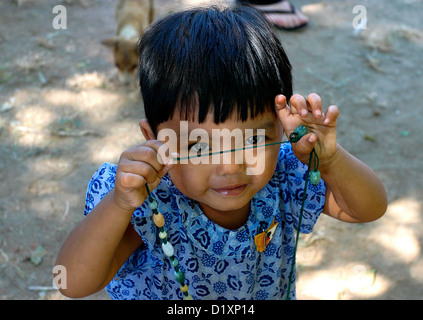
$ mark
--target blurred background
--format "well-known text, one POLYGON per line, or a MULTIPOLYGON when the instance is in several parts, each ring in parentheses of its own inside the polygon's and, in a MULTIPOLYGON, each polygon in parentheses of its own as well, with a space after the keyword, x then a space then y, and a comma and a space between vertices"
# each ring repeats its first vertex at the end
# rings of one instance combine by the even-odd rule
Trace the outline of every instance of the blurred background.
MULTIPOLYGON (((95 170, 104 162, 116 163, 122 151, 129 147, 144 142, 137 121, 144 116, 143 105, 136 84, 126 87, 119 83, 111 51, 101 44, 101 40, 114 36, 116 26, 114 15, 116 0, 0 0, 0 299, 65 299, 52 285, 52 271, 57 254, 68 233, 82 218, 87 184, 95 170), (59 4, 65 6, 67 15, 67 29, 53 29, 53 7, 59 4)), ((423 151, 420 132, 423 118, 423 21, 423 0, 306 1, 293 0, 293 4, 310 18, 309 26, 298 32, 276 31, 292 62, 294 73, 294 92, 306 95, 314 91, 321 95, 325 107, 335 103, 341 110, 338 131, 340 144, 371 167, 383 181, 389 193, 389 210, 381 220, 367 224, 346 224, 324 216, 320 218, 313 233, 302 237, 298 253, 297 299, 423 299, 423 181, 422 177, 423 151), (367 25, 358 28, 352 25, 358 13, 353 10, 358 4, 366 8, 367 25)), ((156 0, 156 17, 209 1, 156 0)), ((104 291, 89 298, 110 299, 104 291)))

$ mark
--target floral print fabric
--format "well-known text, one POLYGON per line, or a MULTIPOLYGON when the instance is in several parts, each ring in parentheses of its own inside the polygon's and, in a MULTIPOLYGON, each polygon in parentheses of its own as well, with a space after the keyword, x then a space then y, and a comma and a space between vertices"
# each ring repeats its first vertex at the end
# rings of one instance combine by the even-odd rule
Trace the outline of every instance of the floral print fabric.
MULTIPOLYGON (((159 204, 158 208, 165 218, 169 241, 174 246, 180 269, 184 272, 190 293, 194 299, 229 299, 234 300, 249 299, 285 299, 287 294, 288 280, 294 253, 295 237, 303 195, 307 167, 295 158, 290 144, 283 144, 280 149, 277 167, 273 176, 266 186, 254 196, 251 202, 251 211, 247 222, 237 230, 228 230, 212 222, 204 215, 196 202, 183 195, 173 184, 168 175, 163 178, 160 185, 151 193, 159 204), (273 220, 279 223, 271 241, 263 252, 258 252, 253 238, 268 228, 273 220)), ((183 294, 179 289, 180 284, 175 281, 173 268, 162 250, 158 232, 152 218, 153 214, 146 201, 142 206, 136 209, 132 216, 131 223, 144 242, 124 264, 106 288, 112 299, 182 299, 183 294)), ((114 186, 117 165, 105 163, 96 172, 89 183, 86 198, 85 215, 89 213, 114 186)), ((323 207, 325 199, 325 186, 323 180, 316 186, 309 184, 301 228, 301 232, 310 233, 323 207)), ((295 274, 289 295, 289 299, 295 299, 295 274)))

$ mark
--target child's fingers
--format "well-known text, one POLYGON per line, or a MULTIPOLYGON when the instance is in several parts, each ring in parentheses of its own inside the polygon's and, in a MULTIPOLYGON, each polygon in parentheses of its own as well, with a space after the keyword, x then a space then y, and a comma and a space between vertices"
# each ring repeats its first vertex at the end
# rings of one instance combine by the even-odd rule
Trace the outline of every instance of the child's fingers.
POLYGON ((289 133, 293 130, 292 127, 295 127, 296 124, 292 124, 290 120, 292 117, 291 108, 286 104, 287 102, 286 97, 283 95, 278 95, 275 99, 275 101, 276 113, 283 127, 284 131, 289 133))
POLYGON ((279 110, 285 108, 286 106, 287 101, 285 96, 281 94, 280 94, 275 97, 275 103, 277 110, 279 110))
POLYGON ((119 164, 119 174, 125 174, 136 175, 141 177, 149 183, 153 183, 157 178, 159 173, 164 167, 157 169, 149 163, 145 162, 137 161, 126 160, 122 160, 119 164))
POLYGON ((302 125, 304 120, 298 117, 298 110, 301 110, 301 107, 306 107, 305 101, 300 95, 296 95, 296 97, 292 97, 290 101, 292 105, 288 106, 286 103, 286 97, 282 95, 278 95, 275 100, 276 111, 279 118, 283 126, 284 131, 288 136, 294 129, 300 125, 302 125), (304 104, 303 106, 301 100, 303 100, 304 104))
POLYGON ((290 109, 287 105, 287 101, 285 96, 281 94, 277 96, 276 95, 275 102, 276 112, 279 118, 283 125, 285 119, 291 114, 291 110, 290 109))
POLYGON ((162 165, 166 164, 170 161, 171 157, 169 147, 161 142, 157 140, 147 140, 143 145, 144 147, 148 147, 152 149, 153 150, 153 154, 156 158, 158 163, 162 165))
POLYGON ((115 177, 117 178, 116 179, 115 184, 125 189, 137 189, 142 187, 147 183, 146 179, 143 176, 136 174, 128 172, 123 172, 115 177))
POLYGON ((307 109, 312 113, 315 118, 321 118, 323 113, 322 110, 322 101, 320 96, 315 93, 313 93, 309 95, 308 96, 306 101, 307 105, 307 109))
POLYGON ((297 94, 293 95, 290 100, 291 110, 292 114, 299 114, 301 118, 305 118, 311 114, 312 114, 314 118, 318 119, 322 117, 323 113, 322 108, 322 101, 319 95, 313 93, 308 95, 306 100, 303 96, 297 94))
POLYGON ((162 143, 162 142, 155 140, 150 140, 145 143, 145 145, 149 145, 151 142, 151 146, 157 153, 157 161, 165 167, 170 169, 177 162, 175 161, 179 156, 180 155, 176 152, 171 152, 171 150, 167 145, 162 143))
POLYGON ((167 164, 171 160, 166 156, 169 152, 169 148, 164 144, 159 141, 155 140, 149 140, 141 145, 139 145, 131 148, 127 150, 122 154, 121 158, 126 158, 131 161, 137 161, 146 162, 150 164, 158 171, 162 170, 163 165, 167 164))
POLYGON ((158 178, 160 179, 175 165, 172 160, 175 154, 170 154, 169 157, 165 155, 169 153, 167 146, 156 140, 149 140, 143 144, 129 149, 122 153, 119 163, 119 172, 123 174, 127 173, 137 175, 144 178, 148 184, 156 182, 158 178))
POLYGON ((298 94, 294 94, 291 98, 290 101, 291 113, 294 114, 298 114, 303 118, 307 116, 308 114, 308 108, 307 103, 304 97, 298 94))
POLYGON ((329 106, 324 116, 323 124, 326 125, 336 125, 336 122, 340 112, 338 107, 334 105, 330 105, 332 106, 329 106))
POLYGON ((164 167, 158 172, 158 176, 161 178, 167 174, 177 163, 175 160, 176 159, 180 156, 179 155, 178 153, 173 153, 172 152, 171 157, 168 163, 169 164, 164 165, 164 167))
POLYGON ((121 157, 119 161, 119 167, 127 172, 132 172, 140 175, 143 168, 150 168, 157 172, 163 169, 163 165, 159 161, 157 152, 153 149, 149 147, 142 146, 138 146, 129 149, 122 153, 121 157))

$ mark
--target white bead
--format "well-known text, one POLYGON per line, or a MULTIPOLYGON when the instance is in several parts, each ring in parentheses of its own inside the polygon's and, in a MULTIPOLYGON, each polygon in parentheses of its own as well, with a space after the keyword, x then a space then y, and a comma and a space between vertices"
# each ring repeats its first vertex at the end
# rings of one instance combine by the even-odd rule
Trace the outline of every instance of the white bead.
POLYGON ((167 235, 166 231, 161 232, 159 234, 159 238, 163 240, 164 239, 168 236, 167 235))
POLYGON ((171 243, 169 242, 165 243, 167 244, 163 243, 162 244, 162 249, 164 253, 167 257, 172 257, 174 254, 174 249, 171 243))

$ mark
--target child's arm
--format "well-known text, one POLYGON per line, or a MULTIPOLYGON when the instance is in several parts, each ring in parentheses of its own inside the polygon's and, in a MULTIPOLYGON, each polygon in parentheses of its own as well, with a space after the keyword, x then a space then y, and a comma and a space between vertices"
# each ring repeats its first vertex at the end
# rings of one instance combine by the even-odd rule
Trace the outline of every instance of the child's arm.
POLYGON ((94 293, 105 287, 112 279, 123 264, 143 242, 130 223, 130 219, 133 213, 145 200, 147 196, 145 185, 147 182, 151 190, 157 187, 163 177, 172 165, 163 165, 158 156, 158 150, 163 144, 154 140, 150 140, 143 144, 125 151, 120 158, 116 174, 115 186, 86 217, 77 226, 67 238, 57 258, 56 265, 62 265, 66 268, 67 288, 60 289, 64 295, 72 297, 83 297, 94 293))
POLYGON ((384 187, 373 171, 368 167, 339 146, 338 150, 329 165, 320 168, 322 178, 325 182, 327 187, 326 194, 326 201, 323 211, 327 214, 342 221, 359 223, 368 222, 378 219, 385 213, 387 206, 387 195, 384 187))
POLYGON ((317 94, 310 94, 306 101, 301 95, 294 95, 290 101, 290 107, 286 106, 286 98, 282 95, 277 96, 275 100, 278 115, 288 136, 297 126, 304 125, 312 132, 303 137, 300 141, 293 145, 293 151, 297 158, 307 165, 311 149, 315 148, 320 160, 319 170, 327 187, 324 213, 343 221, 350 222, 368 222, 378 219, 385 213, 387 205, 387 195, 384 187, 373 171, 338 145, 336 137, 336 122, 339 112, 337 106, 330 106, 327 111, 323 114, 321 99, 317 94))

